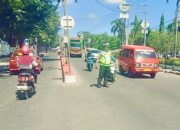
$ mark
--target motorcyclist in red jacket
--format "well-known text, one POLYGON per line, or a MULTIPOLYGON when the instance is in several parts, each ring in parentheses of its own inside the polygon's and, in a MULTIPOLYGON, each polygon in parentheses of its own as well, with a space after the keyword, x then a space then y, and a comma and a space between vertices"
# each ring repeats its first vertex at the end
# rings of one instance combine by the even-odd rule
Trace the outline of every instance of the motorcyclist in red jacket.
POLYGON ((34 77, 35 83, 37 83, 37 74, 34 70, 33 68, 38 65, 33 59, 33 57, 29 55, 30 51, 29 47, 28 46, 24 46, 21 48, 22 56, 19 56, 18 60, 18 64, 20 69, 20 73, 23 72, 31 73, 34 77))

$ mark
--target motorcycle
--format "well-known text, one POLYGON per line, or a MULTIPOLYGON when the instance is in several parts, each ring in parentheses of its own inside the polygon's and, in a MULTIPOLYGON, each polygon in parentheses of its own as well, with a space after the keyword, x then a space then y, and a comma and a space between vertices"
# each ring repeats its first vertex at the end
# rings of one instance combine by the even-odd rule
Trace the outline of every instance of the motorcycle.
POLYGON ((92 71, 93 67, 93 57, 89 56, 88 58, 87 56, 87 67, 89 71, 92 71))
POLYGON ((26 73, 22 72, 24 73, 19 73, 18 78, 18 83, 16 93, 18 99, 24 99, 31 98, 32 96, 35 92, 34 77, 31 73, 26 73))
POLYGON ((116 71, 115 62, 112 62, 110 65, 110 75, 109 79, 112 83, 113 82, 115 81, 116 71))

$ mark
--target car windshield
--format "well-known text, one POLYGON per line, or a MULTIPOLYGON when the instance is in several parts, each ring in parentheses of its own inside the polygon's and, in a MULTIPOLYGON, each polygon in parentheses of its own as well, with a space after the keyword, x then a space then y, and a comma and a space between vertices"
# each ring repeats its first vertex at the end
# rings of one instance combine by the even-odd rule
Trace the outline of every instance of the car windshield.
POLYGON ((99 53, 99 51, 97 50, 91 50, 91 53, 99 53))
POLYGON ((71 43, 71 47, 80 47, 80 44, 75 43, 71 43))
POLYGON ((136 53, 136 58, 157 58, 156 53, 152 50, 137 50, 136 53))

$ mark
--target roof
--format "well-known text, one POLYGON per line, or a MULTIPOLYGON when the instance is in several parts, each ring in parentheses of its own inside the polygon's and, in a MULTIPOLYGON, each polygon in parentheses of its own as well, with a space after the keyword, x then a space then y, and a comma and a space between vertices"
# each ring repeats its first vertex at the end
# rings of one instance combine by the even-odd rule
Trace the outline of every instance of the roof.
POLYGON ((146 46, 134 45, 123 45, 122 48, 133 49, 141 49, 150 50, 154 50, 154 48, 146 46))

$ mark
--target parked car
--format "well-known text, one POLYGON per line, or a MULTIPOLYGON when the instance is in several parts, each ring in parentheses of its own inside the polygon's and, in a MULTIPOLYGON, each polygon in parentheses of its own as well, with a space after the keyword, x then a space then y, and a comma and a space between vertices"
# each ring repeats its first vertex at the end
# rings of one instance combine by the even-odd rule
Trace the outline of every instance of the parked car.
MULTIPOLYGON (((16 49, 10 57, 9 62, 9 69, 11 74, 18 73, 20 69, 18 65, 17 64, 18 57, 22 55, 22 53, 20 49, 16 49)), ((40 73, 43 69, 43 64, 42 57, 35 55, 34 54, 32 50, 31 51, 30 55, 33 56, 34 60, 38 63, 38 66, 34 69, 38 72, 36 73, 40 73)))
POLYGON ((124 45, 123 47, 122 45, 122 50, 120 52, 119 59, 118 57, 119 63, 119 70, 122 75, 125 72, 127 72, 129 77, 134 77, 138 74, 149 74, 151 78, 155 78, 156 74, 159 70, 159 60, 155 51, 153 48, 145 46, 129 45, 124 45))

